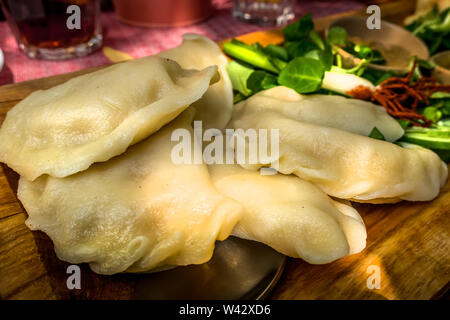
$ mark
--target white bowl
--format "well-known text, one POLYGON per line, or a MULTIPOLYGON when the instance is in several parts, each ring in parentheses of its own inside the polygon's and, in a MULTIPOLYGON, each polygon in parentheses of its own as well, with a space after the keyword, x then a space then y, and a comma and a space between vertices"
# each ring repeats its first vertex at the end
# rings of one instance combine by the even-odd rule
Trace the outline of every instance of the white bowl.
POLYGON ((446 50, 448 51, 443 51, 439 53, 438 53, 431 57, 431 60, 436 63, 436 67, 433 71, 433 76, 435 76, 441 83, 446 84, 450 84, 450 50, 446 50))
MULTIPOLYGON (((381 22, 381 29, 375 29, 371 30, 366 27, 366 18, 359 16, 350 16, 334 20, 326 31, 326 36, 331 26, 340 26, 347 30, 347 34, 350 36, 354 36, 367 41, 373 41, 389 45, 400 45, 408 51, 413 57, 413 55, 425 60, 429 58, 429 52, 427 47, 422 40, 417 37, 401 26, 396 25, 383 20, 381 22)), ((407 67, 392 66, 388 66, 373 64, 369 64, 370 68, 386 71, 407 71, 407 67)), ((361 60, 341 50, 342 54, 350 57, 355 65, 359 64, 361 60)))

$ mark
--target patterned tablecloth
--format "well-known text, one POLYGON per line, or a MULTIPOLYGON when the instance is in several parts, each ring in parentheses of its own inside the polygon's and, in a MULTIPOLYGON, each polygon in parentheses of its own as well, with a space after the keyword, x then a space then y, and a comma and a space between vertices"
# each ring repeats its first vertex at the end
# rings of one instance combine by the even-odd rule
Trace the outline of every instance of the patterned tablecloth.
MULTIPOLYGON (((243 23, 236 20, 231 16, 231 1, 227 0, 213 0, 215 11, 211 17, 203 22, 191 26, 171 28, 145 28, 130 26, 119 21, 113 12, 102 13, 102 22, 104 38, 104 45, 126 52, 136 58, 157 53, 178 45, 181 41, 181 35, 185 33, 198 33, 208 36, 215 41, 263 29, 259 26, 243 23)), ((5 64, 0 74, 0 85, 23 81, 65 73, 110 63, 99 50, 87 57, 63 61, 47 61, 30 59, 19 51, 15 40, 6 22, 0 22, 0 47, 4 52, 5 64)), ((356 1, 346 0, 347 1, 329 0, 311 1, 299 0, 296 9, 296 17, 311 11, 314 17, 319 17, 362 8, 362 4, 356 1)))

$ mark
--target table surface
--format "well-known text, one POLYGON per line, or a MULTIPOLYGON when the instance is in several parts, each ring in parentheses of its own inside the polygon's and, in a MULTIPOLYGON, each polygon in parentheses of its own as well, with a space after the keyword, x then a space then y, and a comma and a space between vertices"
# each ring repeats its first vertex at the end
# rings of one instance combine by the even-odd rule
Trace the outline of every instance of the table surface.
MULTIPOLYGON (((113 12, 102 13, 102 22, 104 38, 104 45, 126 52, 136 58, 157 53, 176 46, 181 42, 181 35, 185 33, 199 33, 207 36, 213 40, 218 41, 227 38, 264 29, 258 26, 237 21, 231 16, 231 0, 213 0, 215 10, 210 18, 200 23, 191 26, 171 28, 147 28, 131 26, 119 21, 113 12)), ((6 22, 0 22, 0 47, 4 52, 6 64, 0 74, 0 85, 18 82, 57 75, 110 63, 104 56, 100 50, 86 57, 64 61, 54 61, 34 60, 27 57, 18 49, 17 44, 6 22)), ((295 11, 297 17, 309 12, 316 18, 347 11, 361 9, 364 5, 354 0, 323 0, 319 1, 299 1, 295 11)))

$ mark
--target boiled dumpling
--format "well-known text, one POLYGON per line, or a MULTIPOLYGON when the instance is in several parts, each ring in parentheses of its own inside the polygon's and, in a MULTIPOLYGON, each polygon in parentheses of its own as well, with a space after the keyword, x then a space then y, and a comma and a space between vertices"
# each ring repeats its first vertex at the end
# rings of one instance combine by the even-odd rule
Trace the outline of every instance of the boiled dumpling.
POLYGON ((363 100, 346 98, 341 96, 316 94, 310 95, 302 95, 291 89, 283 86, 278 86, 258 93, 236 105, 234 112, 234 117, 240 117, 242 113, 272 111, 279 112, 292 119, 304 122, 326 126, 339 129, 358 134, 368 136, 375 127, 383 134, 387 141, 394 141, 400 138, 404 132, 399 123, 386 112, 384 108, 363 100))
POLYGON ((64 177, 86 169, 93 163, 107 160, 124 152, 127 147, 145 138, 173 119, 191 104, 203 96, 208 88, 212 79, 217 80, 217 67, 211 66, 200 71, 184 70, 176 63, 160 57, 147 57, 114 65, 101 70, 77 77, 48 90, 35 91, 9 111, 0 130, 0 160, 29 180, 33 180, 43 174, 59 177, 64 177))
MULTIPOLYGON (((431 200, 437 196, 447 177, 447 167, 433 151, 417 146, 411 145, 406 148, 387 142, 359 135, 329 127, 305 123, 290 118, 280 113, 266 112, 252 113, 239 117, 233 118, 230 124, 233 128, 252 129, 279 129, 279 152, 278 159, 272 159, 271 163, 283 174, 294 174, 303 179, 314 183, 326 193, 337 198, 376 203, 383 202, 393 202, 401 200, 420 201, 431 200)), ((266 164, 257 159, 256 163, 241 163, 245 168, 256 169, 266 164)), ((269 141, 269 151, 273 147, 269 141)))
POLYGON ((162 52, 157 55, 171 59, 177 62, 185 69, 201 69, 213 65, 217 65, 221 79, 210 87, 202 98, 193 104, 197 110, 195 120, 202 121, 203 128, 214 128, 223 129, 230 119, 233 108, 233 95, 231 82, 226 70, 227 59, 215 42, 202 35, 196 34, 184 34, 182 44, 172 49, 162 52))
POLYGON ((262 175, 257 171, 246 170, 237 165, 223 165, 218 164, 209 166, 211 176, 217 189, 225 195, 241 203, 244 207, 244 215, 233 231, 233 235, 243 238, 262 242, 272 247, 283 254, 297 258, 301 258, 310 263, 317 264, 327 263, 333 261, 349 254, 360 252, 366 246, 366 232, 364 224, 358 213, 351 206, 331 200, 328 196, 315 186, 294 176, 288 176, 280 174, 272 175, 262 175))
POLYGON ((64 178, 43 176, 31 182, 21 177, 17 194, 28 213, 27 225, 31 230, 43 230, 53 241, 57 255, 61 259, 75 264, 87 262, 95 272, 102 274, 112 274, 125 271, 131 272, 156 271, 179 265, 200 264, 209 260, 213 252, 215 241, 226 239, 241 216, 241 206, 236 202, 218 193, 213 185, 205 164, 174 164, 171 159, 172 148, 171 135, 176 128, 183 128, 191 132, 192 109, 188 109, 176 120, 150 137, 129 149, 123 154, 104 163, 96 163, 87 170, 64 178))

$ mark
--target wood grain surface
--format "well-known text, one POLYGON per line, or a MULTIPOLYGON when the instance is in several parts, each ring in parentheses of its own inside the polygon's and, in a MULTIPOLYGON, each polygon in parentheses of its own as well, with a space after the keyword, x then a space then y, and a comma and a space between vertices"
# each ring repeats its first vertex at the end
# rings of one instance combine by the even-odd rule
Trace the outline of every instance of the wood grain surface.
MULTIPOLYGON (((367 247, 363 252, 326 265, 310 265, 298 259, 289 259, 284 273, 272 294, 272 299, 438 299, 447 292, 450 279, 450 242, 449 237, 450 215, 450 183, 447 183, 438 198, 431 202, 412 203, 406 202, 390 205, 354 204, 366 223, 368 235, 367 247), (381 271, 381 289, 367 289, 368 266, 378 266, 381 271)), ((133 297, 133 292, 138 276, 130 274, 103 276, 93 273, 87 265, 82 265, 82 290, 68 290, 66 284, 68 263, 58 260, 54 252, 51 240, 42 232, 31 232, 24 224, 27 214, 16 197, 18 175, 2 163, 0 171, 0 299, 129 299, 133 297)), ((18 102, 35 90, 49 88, 82 73, 92 72, 95 68, 72 73, 0 87, 0 124, 4 119, 6 112, 18 102)), ((397 23, 413 11, 414 1, 402 0, 381 5, 383 18, 397 23)), ((256 32, 239 38, 249 43, 259 41, 265 44, 281 42, 282 38, 279 30, 265 32, 256 32)), ((336 16, 316 20, 317 30, 323 30, 336 16)), ((365 14, 362 12, 352 12, 344 14, 365 14)))

